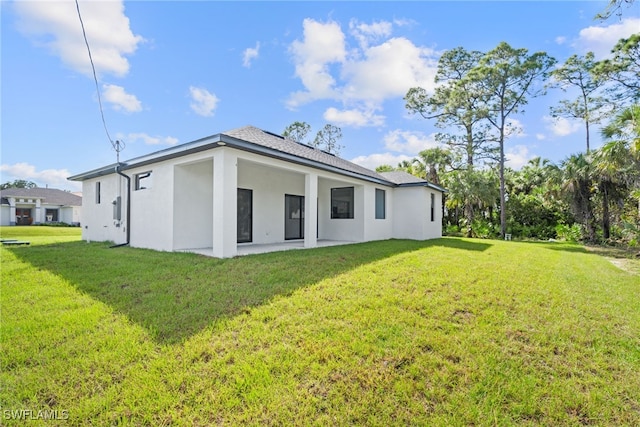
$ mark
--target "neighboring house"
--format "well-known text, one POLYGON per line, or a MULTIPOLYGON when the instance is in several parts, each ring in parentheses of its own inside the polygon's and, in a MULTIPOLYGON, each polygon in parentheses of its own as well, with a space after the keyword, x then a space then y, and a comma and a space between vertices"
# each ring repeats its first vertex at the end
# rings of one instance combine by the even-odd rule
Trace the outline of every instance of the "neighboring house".
POLYGON ((9 188, 0 191, 0 225, 34 225, 59 222, 75 225, 80 225, 81 219, 82 197, 67 191, 47 188, 9 188))
POLYGON ((245 245, 277 244, 296 240, 308 248, 318 246, 318 241, 358 242, 396 238, 424 240, 441 237, 443 188, 402 172, 378 173, 318 149, 251 126, 247 126, 156 152, 118 164, 114 164, 73 176, 68 179, 83 182, 83 239, 90 241, 105 241, 164 251, 185 251, 208 250, 209 254, 220 258, 236 256, 245 245))

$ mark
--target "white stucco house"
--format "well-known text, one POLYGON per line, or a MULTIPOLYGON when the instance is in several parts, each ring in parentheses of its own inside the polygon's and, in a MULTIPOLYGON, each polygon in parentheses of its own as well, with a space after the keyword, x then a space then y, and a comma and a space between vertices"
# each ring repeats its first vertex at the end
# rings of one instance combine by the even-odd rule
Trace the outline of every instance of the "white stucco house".
POLYGON ((80 225, 81 217, 82 197, 76 194, 58 189, 44 188, 9 188, 0 191, 0 225, 6 226, 21 225, 35 225, 61 222, 73 225, 80 225))
POLYGON ((83 239, 90 241, 105 241, 164 251, 194 251, 221 258, 237 256, 248 245, 271 245, 275 248, 295 242, 301 247, 312 248, 329 241, 358 242, 396 238, 424 240, 441 237, 443 188, 403 172, 378 173, 318 149, 251 126, 247 126, 69 177, 83 183, 83 239))

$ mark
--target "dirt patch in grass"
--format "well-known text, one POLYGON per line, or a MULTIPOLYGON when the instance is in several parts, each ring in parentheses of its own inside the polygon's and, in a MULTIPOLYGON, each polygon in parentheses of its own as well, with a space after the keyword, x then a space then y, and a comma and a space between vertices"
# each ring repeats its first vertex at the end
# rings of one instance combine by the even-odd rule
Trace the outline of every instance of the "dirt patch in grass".
POLYGON ((640 275, 640 261, 636 260, 626 259, 613 258, 607 257, 608 260, 614 265, 620 269, 635 275, 640 275))
POLYGON ((604 257, 619 269, 636 275, 640 275, 640 251, 636 248, 624 248, 600 246, 586 246, 586 251, 595 253, 604 257))

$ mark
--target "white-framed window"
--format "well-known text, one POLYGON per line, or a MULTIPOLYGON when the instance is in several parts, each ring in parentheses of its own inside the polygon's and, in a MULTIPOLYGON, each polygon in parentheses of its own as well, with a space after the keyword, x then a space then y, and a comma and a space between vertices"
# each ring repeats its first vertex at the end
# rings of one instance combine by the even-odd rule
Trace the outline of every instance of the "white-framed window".
POLYGON ((340 188, 331 188, 331 219, 354 219, 354 187, 344 187, 340 188))
POLYGON ((47 208, 46 210, 45 208, 45 221, 48 222, 58 222, 59 220, 59 211, 60 210, 56 209, 47 208))
POLYGON ((385 190, 379 189, 375 189, 375 219, 386 219, 386 194, 385 190))
POLYGON ((431 200, 430 207, 430 218, 433 223, 435 220, 435 195, 434 193, 430 193, 430 202, 431 200))
POLYGON ((135 188, 134 186, 135 191, 152 188, 153 181, 152 176, 152 171, 146 171, 134 175, 134 180, 135 188))

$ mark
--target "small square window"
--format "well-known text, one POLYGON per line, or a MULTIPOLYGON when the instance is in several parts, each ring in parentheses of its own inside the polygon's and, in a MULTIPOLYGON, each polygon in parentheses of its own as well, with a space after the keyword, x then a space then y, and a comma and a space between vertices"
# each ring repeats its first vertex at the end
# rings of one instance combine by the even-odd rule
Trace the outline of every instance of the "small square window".
POLYGON ((139 190, 148 189, 152 188, 152 171, 147 171, 134 175, 135 185, 135 191, 139 190))

